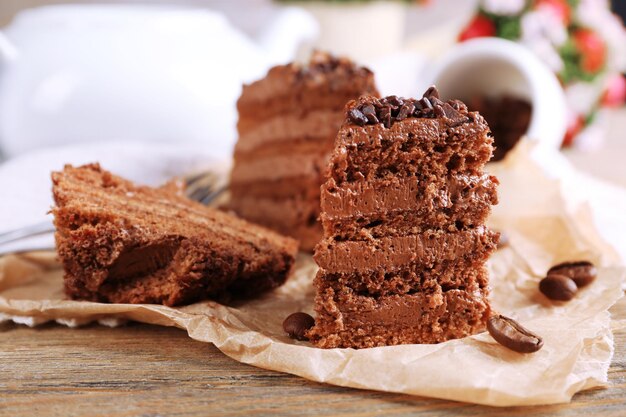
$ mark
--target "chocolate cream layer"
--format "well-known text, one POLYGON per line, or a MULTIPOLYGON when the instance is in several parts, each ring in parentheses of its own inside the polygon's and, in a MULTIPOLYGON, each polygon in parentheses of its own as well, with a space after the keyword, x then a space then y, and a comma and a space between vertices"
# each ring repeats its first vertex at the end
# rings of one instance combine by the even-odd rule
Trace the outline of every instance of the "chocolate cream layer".
POLYGON ((311 176, 317 177, 327 162, 328 155, 324 153, 318 153, 314 154, 290 154, 277 155, 270 157, 261 158, 242 164, 235 164, 231 173, 231 182, 256 182, 261 180, 274 181, 284 178, 311 176))
POLYGON ((237 199, 232 201, 227 207, 236 212, 239 216, 256 224, 267 227, 286 236, 294 237, 299 240, 301 249, 305 251, 312 251, 317 243, 322 239, 322 225, 316 221, 319 215, 319 205, 317 201, 294 203, 292 199, 264 199, 259 205, 259 199, 250 199, 246 198, 244 202, 237 199), (295 205, 300 205, 295 209, 291 209, 295 205))
POLYGON ((240 183, 238 182, 230 183, 229 188, 231 195, 279 199, 288 198, 299 198, 312 200, 316 200, 319 206, 320 192, 319 186, 320 182, 319 177, 308 175, 282 178, 272 181, 262 180, 240 183))
POLYGON ((238 129, 239 133, 236 150, 242 153, 249 152, 269 144, 286 142, 290 142, 295 139, 312 140, 324 139, 330 137, 334 140, 343 119, 341 112, 333 109, 322 109, 309 112, 304 116, 288 113, 276 116, 262 121, 250 120, 244 117, 240 117, 238 129))
POLYGON ((293 63, 272 68, 265 78, 243 87, 242 95, 237 104, 239 114, 264 119, 280 113, 290 112, 303 114, 312 110, 324 108, 334 108, 341 111, 346 102, 363 94, 378 94, 375 86, 373 73, 365 68, 357 66, 352 62, 346 59, 319 55, 313 56, 308 65, 304 66, 293 63))
POLYGON ((246 196, 242 195, 231 203, 231 207, 241 216, 247 219, 270 226, 283 225, 287 228, 301 224, 315 224, 319 215, 319 204, 317 200, 297 198, 266 198, 255 196, 246 196))
POLYGON ((326 91, 310 91, 301 93, 303 96, 311 99, 303 100, 291 96, 279 97, 270 100, 266 103, 259 103, 251 104, 250 107, 238 105, 240 118, 241 122, 238 122, 238 129, 245 131, 251 128, 257 123, 261 123, 269 119, 287 114, 291 114, 297 117, 303 117, 311 112, 323 110, 331 110, 340 113, 346 103, 360 94, 355 91, 348 91, 341 94, 329 97, 330 92, 326 91))
POLYGON ((336 108, 340 111, 350 99, 354 99, 364 94, 377 94, 373 79, 373 75, 363 68, 359 69, 362 73, 360 77, 337 79, 343 75, 336 75, 328 73, 326 77, 319 77, 314 80, 297 80, 292 74, 288 74, 279 67, 270 70, 266 78, 244 86, 241 97, 237 104, 238 113, 248 116, 264 118, 280 113, 301 111, 305 112, 322 108, 336 108), (294 94, 295 90, 300 94, 294 94))
POLYGON ((470 206, 464 211, 458 207, 448 212, 434 211, 393 211, 355 218, 346 218, 330 221, 323 219, 322 224, 331 235, 335 241, 345 241, 350 240, 357 241, 370 240, 380 238, 413 235, 424 233, 430 230, 441 230, 452 233, 461 230, 467 230, 473 228, 482 223, 488 217, 490 209, 485 201, 481 201, 476 204, 470 206))
POLYGON ((457 289, 435 292, 384 296, 375 298, 350 292, 337 293, 331 288, 327 288, 316 295, 316 325, 307 333, 311 340, 317 347, 328 348, 361 348, 412 343, 437 343, 474 334, 484 328, 490 311, 486 288, 472 291, 457 289))
POLYGON ((490 213, 492 205, 497 203, 497 178, 487 175, 454 174, 437 182, 423 181, 416 177, 395 177, 364 182, 345 183, 338 187, 332 179, 323 185, 321 195, 322 220, 326 233, 342 240, 351 239, 359 240, 388 235, 393 236, 415 233, 434 228, 456 231, 464 227, 482 224, 490 213))
POLYGON ((495 250, 498 234, 489 230, 482 225, 473 229, 464 230, 451 233, 440 230, 432 230, 415 235, 391 237, 360 241, 336 241, 332 238, 326 238, 320 242, 316 248, 314 258, 319 267, 327 272, 344 273, 350 273, 372 271, 379 269, 400 267, 416 262, 420 263, 423 267, 431 267, 437 262, 457 259, 470 254, 478 259, 483 258, 495 250))
POLYGON ((252 151, 242 152, 236 149, 234 153, 234 157, 237 162, 245 165, 254 164, 258 159, 273 158, 283 156, 291 156, 295 155, 302 156, 309 156, 316 159, 320 155, 329 155, 333 146, 333 138, 329 136, 326 137, 320 137, 303 139, 301 138, 294 138, 290 141, 284 142, 275 142, 259 147, 252 151))

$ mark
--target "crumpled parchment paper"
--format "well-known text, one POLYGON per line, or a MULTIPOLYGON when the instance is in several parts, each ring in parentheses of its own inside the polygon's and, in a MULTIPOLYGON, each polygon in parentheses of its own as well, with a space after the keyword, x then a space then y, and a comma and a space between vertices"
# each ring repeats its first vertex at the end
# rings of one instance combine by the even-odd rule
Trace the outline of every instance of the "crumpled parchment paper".
POLYGON ((542 151, 524 141, 504 162, 488 167, 500 180, 500 203, 493 211, 491 226, 509 235, 510 244, 496 252, 490 262, 492 303, 495 310, 512 317, 544 338, 544 347, 535 354, 518 354, 500 346, 486 333, 434 345, 409 345, 358 350, 348 349, 323 350, 290 339, 282 332, 282 321, 290 312, 301 311, 312 313, 313 293, 311 282, 317 268, 309 256, 300 255, 295 273, 283 288, 254 301, 239 305, 226 306, 207 301, 179 308, 150 305, 104 304, 66 300, 62 290, 62 275, 53 253, 34 253, 0 258, 0 320, 11 320, 31 326, 53 320, 69 326, 77 326, 94 321, 113 326, 130 320, 185 329, 193 339, 214 344, 227 355, 239 361, 260 367, 293 374, 316 381, 351 387, 409 394, 498 406, 551 404, 569 401, 577 391, 605 385, 613 351, 613 340, 609 309, 622 295, 626 271, 618 254, 602 237, 593 220, 593 212, 580 196, 574 196, 547 160, 563 163, 556 154, 546 158, 542 151), (560 261, 588 259, 599 266, 598 279, 568 303, 552 303, 538 292, 538 282, 550 266, 560 261))

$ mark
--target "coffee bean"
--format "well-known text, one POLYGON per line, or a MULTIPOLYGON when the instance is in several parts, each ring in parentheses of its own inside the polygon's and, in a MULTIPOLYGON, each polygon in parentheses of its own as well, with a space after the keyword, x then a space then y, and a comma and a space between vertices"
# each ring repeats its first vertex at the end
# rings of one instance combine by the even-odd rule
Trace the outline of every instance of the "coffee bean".
POLYGON ((290 315, 284 320, 283 324, 283 328, 286 333, 292 338, 303 341, 308 339, 306 336, 306 332, 313 326, 315 322, 313 317, 310 315, 302 312, 298 312, 290 315))
POLYGON ((547 275, 556 274, 566 276, 572 279, 578 287, 584 287, 594 281, 597 275, 597 269, 590 261, 575 261, 573 262, 566 262, 556 265, 549 269, 547 275))
POLYGON ((491 336, 500 344, 511 350, 521 353, 530 353, 538 351, 543 346, 543 342, 542 338, 536 335, 512 319, 501 315, 495 315, 490 317, 487 323, 487 329, 491 336))
POLYGON ((542 279, 539 284, 540 291, 548 298, 552 300, 565 301, 571 300, 576 294, 578 289, 575 282, 570 278, 564 275, 558 275, 554 273, 542 279))
POLYGON ((367 124, 368 123, 368 119, 362 112, 355 108, 352 108, 348 113, 350 120, 354 123, 359 126, 363 126, 367 124))

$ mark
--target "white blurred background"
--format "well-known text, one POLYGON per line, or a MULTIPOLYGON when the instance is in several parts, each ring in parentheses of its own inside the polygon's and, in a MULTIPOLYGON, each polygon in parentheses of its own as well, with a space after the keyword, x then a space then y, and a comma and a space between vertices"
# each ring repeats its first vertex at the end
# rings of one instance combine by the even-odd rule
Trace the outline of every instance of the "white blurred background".
POLYGON ((270 66, 306 56, 313 46, 349 56, 373 68, 382 94, 416 95, 422 87, 419 75, 425 62, 445 51, 456 41, 456 35, 470 17, 476 2, 464 0, 435 0, 426 5, 391 1, 357 5, 320 2, 277 2, 265 0, 75 1, 1 0, 0 21, 8 42, 4 42, 4 58, 0 60, 0 148, 5 157, 13 157, 37 149, 84 142, 127 141, 189 143, 211 150, 218 157, 228 157, 236 138, 236 113, 234 105, 242 84, 260 78, 270 66), (73 7, 33 9, 37 7, 70 3, 96 8, 73 7))
MULTIPOLYGON (((187 0, 115 1, 0 0, 0 161, 40 150, 87 143, 159 143, 188 145, 221 159, 229 157, 236 139, 236 103, 242 84, 262 77, 270 66, 296 59, 303 60, 314 46, 347 55, 374 70, 381 94, 419 95, 431 79, 427 74, 457 43, 460 34, 507 37, 507 30, 493 33, 493 22, 510 24, 536 35, 529 41, 525 32, 518 40, 544 61, 546 69, 557 72, 564 86, 562 66, 565 60, 571 38, 577 43, 582 64, 606 60, 590 82, 584 79, 568 83, 567 99, 582 108, 568 114, 566 142, 580 149, 568 152, 572 161, 594 173, 621 183, 620 159, 626 150, 626 141, 618 139, 626 123, 625 111, 596 111, 605 100, 608 65, 626 59, 625 52, 605 53, 610 42, 626 47, 615 22, 603 25, 609 0, 473 0, 358 1, 187 0), (597 17, 595 30, 605 36, 606 45, 593 36, 576 37, 577 24, 597 17), (595 163, 589 149, 601 156, 595 163), (493 21, 486 23, 475 16, 489 17, 493 21), (567 4, 580 4, 580 13, 567 4)), ((535 137, 531 139, 559 145, 561 138, 535 137)), ((624 93, 624 85, 617 88, 617 95, 624 93)), ((621 0, 613 3, 618 8, 626 3, 621 0)))

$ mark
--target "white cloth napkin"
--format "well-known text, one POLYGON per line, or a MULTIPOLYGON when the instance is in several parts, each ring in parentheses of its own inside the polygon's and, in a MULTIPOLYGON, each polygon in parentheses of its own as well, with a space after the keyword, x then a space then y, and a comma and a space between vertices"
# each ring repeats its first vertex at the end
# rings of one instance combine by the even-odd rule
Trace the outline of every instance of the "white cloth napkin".
MULTIPOLYGON (((99 162, 103 168, 141 184, 152 185, 159 185, 174 177, 207 169, 219 161, 208 152, 191 145, 174 145, 131 143, 108 143, 106 144, 89 144, 42 150, 20 156, 0 164, 0 233, 52 219, 48 212, 53 205, 50 175, 52 171, 61 170, 65 164, 77 165, 95 162, 99 162)), ((25 245, 50 246, 52 242, 51 235, 1 246, 3 250, 9 248, 21 248, 25 245)))

